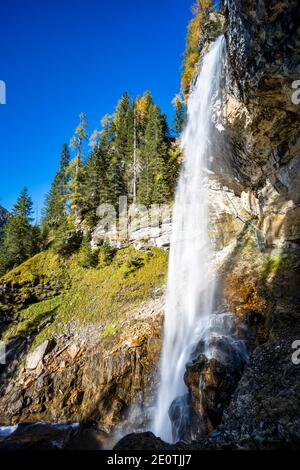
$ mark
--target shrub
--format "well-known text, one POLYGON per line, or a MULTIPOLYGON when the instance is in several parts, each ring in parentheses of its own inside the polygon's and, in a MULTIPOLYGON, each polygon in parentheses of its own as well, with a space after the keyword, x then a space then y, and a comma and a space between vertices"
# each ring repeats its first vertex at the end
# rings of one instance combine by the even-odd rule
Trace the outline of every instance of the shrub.
POLYGON ((98 265, 98 255, 99 251, 98 249, 94 250, 92 249, 90 244, 90 240, 88 236, 84 236, 82 240, 81 246, 80 248, 78 262, 81 267, 86 268, 96 268, 98 265))
POLYGON ((58 231, 52 245, 54 252, 60 256, 67 258, 71 256, 75 252, 79 249, 82 242, 82 232, 74 230, 67 230, 66 233, 63 229, 58 231))
POLYGON ((112 262, 117 251, 118 250, 105 243, 99 248, 98 255, 98 259, 99 267, 102 267, 109 266, 112 262))
POLYGON ((128 261, 126 266, 126 270, 124 273, 124 277, 126 277, 133 273, 143 266, 144 266, 145 261, 142 257, 136 256, 130 260, 128 261))

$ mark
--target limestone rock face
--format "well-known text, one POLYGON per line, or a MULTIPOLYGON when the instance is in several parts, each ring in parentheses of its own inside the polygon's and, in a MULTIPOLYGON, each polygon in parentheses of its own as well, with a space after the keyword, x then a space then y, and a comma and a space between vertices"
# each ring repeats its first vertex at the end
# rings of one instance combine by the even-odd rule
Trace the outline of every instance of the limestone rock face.
POLYGON ((114 248, 121 248, 130 245, 134 246, 138 250, 146 250, 152 247, 156 247, 164 249, 169 249, 172 227, 172 206, 170 205, 160 209, 153 206, 149 212, 150 213, 139 210, 133 205, 131 205, 128 212, 129 216, 129 222, 126 229, 117 230, 116 227, 107 228, 102 226, 101 220, 92 233, 91 247, 95 248, 105 241, 114 248))
POLYGON ((269 448, 297 448, 300 442, 299 425, 300 421, 299 412, 299 401, 300 369, 292 360, 293 349, 292 344, 300 332, 299 311, 295 306, 279 305, 274 312, 270 340, 259 347, 255 350, 234 394, 230 404, 224 414, 222 425, 222 429, 226 430, 226 436, 238 446, 246 449, 269 448))
POLYGON ((299 15, 299 3, 295 0, 287 0, 280 2, 273 0, 258 1, 254 0, 227 0, 225 8, 226 28, 227 71, 229 79, 227 85, 227 112, 228 132, 231 136, 233 152, 232 164, 239 174, 253 188, 262 187, 267 179, 271 179, 280 191, 292 192, 292 184, 282 180, 282 170, 278 173, 281 167, 285 168, 284 174, 288 173, 287 165, 291 165, 292 159, 299 156, 299 125, 300 107, 292 102, 292 82, 300 77, 299 27, 297 19, 299 15))
MULTIPOLYGON (((224 411, 217 416, 216 392, 199 401, 199 379, 200 375, 208 391, 218 383, 219 364, 211 364, 208 358, 201 355, 188 366, 186 379, 195 409, 199 413, 199 402, 207 407, 205 417, 210 417, 210 403, 215 413, 206 429, 211 430, 219 422, 229 441, 242 448, 274 448, 299 442, 297 399, 289 400, 289 388, 294 389, 298 372, 291 362, 291 345, 297 338, 300 321, 299 312, 300 299, 297 284, 300 278, 299 266, 300 200, 299 186, 300 172, 300 106, 293 97, 295 89, 294 81, 300 79, 300 29, 298 25, 300 6, 298 1, 248 0, 226 0, 225 5, 225 29, 226 51, 222 97, 224 105, 223 114, 216 115, 217 128, 222 130, 216 138, 214 175, 211 182, 212 202, 212 232, 215 236, 216 259, 218 270, 220 294, 226 307, 237 319, 246 323, 250 334, 248 345, 253 351, 249 365, 245 369, 241 379, 237 378, 230 391, 224 411), (236 388, 233 399, 229 397, 236 388)), ((228 375, 226 385, 230 386, 231 380, 228 375)))
POLYGON ((223 94, 224 112, 221 120, 227 144, 226 157, 226 166, 239 181, 244 188, 256 198, 259 206, 259 218, 263 226, 263 231, 269 245, 280 245, 293 241, 299 240, 299 216, 296 209, 299 204, 300 150, 300 105, 293 97, 295 90, 295 82, 300 76, 300 56, 299 47, 300 33, 297 19, 300 13, 300 4, 295 0, 278 2, 274 0, 255 1, 227 0, 225 4, 226 32, 226 57, 223 94))

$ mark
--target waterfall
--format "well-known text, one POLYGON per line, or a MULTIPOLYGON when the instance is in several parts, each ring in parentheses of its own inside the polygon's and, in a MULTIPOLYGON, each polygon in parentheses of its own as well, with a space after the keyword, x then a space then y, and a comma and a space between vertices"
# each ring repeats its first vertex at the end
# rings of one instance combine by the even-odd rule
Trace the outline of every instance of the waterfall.
POLYGON ((170 406, 175 398, 184 395, 187 389, 184 380, 185 367, 193 350, 207 326, 208 319, 213 309, 215 286, 211 265, 211 252, 208 231, 208 178, 211 162, 211 140, 213 128, 212 117, 212 104, 220 88, 224 38, 220 36, 203 59, 201 71, 188 102, 188 121, 183 136, 184 161, 176 193, 174 210, 169 262, 163 345, 160 372, 160 382, 152 429, 155 434, 168 442, 175 442, 178 436, 173 428, 168 414, 170 406))

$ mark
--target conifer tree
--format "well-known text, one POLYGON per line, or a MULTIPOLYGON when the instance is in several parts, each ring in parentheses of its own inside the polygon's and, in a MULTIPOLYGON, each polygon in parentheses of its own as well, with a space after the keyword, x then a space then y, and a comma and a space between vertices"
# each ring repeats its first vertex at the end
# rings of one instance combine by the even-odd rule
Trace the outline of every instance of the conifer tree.
POLYGON ((82 216, 90 228, 96 225, 97 220, 96 213, 97 209, 101 203, 106 203, 108 200, 108 189, 109 191, 107 174, 108 166, 108 158, 105 149, 105 145, 100 141, 94 148, 90 154, 85 165, 84 170, 82 186, 82 216))
POLYGON ((167 197, 168 201, 172 201, 176 188, 178 178, 183 157, 183 152, 181 146, 180 137, 170 143, 168 150, 168 157, 166 162, 165 173, 165 177, 167 184, 168 189, 168 193, 167 197))
POLYGON ((186 123, 186 107, 183 100, 180 95, 176 95, 173 100, 173 104, 175 113, 173 123, 173 130, 177 138, 180 134, 181 134, 186 123))
POLYGON ((33 227, 31 224, 33 220, 32 215, 32 201, 26 188, 24 188, 19 196, 6 225, 5 224, 3 240, 1 246, 1 253, 0 257, 1 261, 1 274, 17 266, 32 256, 38 251, 39 241, 39 231, 38 227, 33 227))
POLYGON ((46 196, 45 204, 43 214, 42 226, 44 230, 56 230, 65 220, 67 213, 67 206, 66 202, 68 190, 69 176, 66 172, 70 162, 70 156, 67 144, 64 144, 62 148, 61 156, 58 170, 52 183, 50 191, 46 196))
POLYGON ((141 152, 141 167, 140 180, 138 186, 138 201, 147 206, 157 203, 165 203, 168 194, 168 190, 166 178, 165 166, 168 154, 166 135, 167 126, 165 116, 161 115, 159 108, 153 104, 149 111, 148 120, 145 131, 144 142, 141 152))
POLYGON ((137 118, 139 125, 139 127, 142 133, 145 129, 147 122, 149 111, 153 105, 154 104, 152 95, 151 95, 150 91, 146 91, 141 97, 137 97, 136 102, 137 118))
POLYGON ((120 196, 128 194, 129 183, 128 170, 129 155, 133 148, 133 116, 130 98, 126 92, 118 102, 113 118, 111 130, 112 130, 113 134, 110 156, 109 175, 109 186, 110 186, 112 202, 117 206, 118 202, 120 196), (132 140, 132 146, 130 143, 130 137, 132 140))
POLYGON ((137 191, 137 173, 138 169, 137 150, 137 118, 136 105, 134 102, 133 107, 133 174, 132 195, 132 201, 135 205, 136 203, 137 191))
MULTIPOLYGON (((117 205, 118 201, 115 195, 116 189, 117 181, 115 181, 115 168, 113 160, 114 154, 114 150, 115 128, 112 115, 106 115, 102 118, 101 123, 102 129, 100 133, 100 140, 97 151, 100 153, 102 159, 102 165, 106 164, 105 165, 105 175, 101 174, 101 178, 105 178, 105 186, 103 186, 102 196, 104 199, 104 203, 108 202, 112 204, 117 205)), ((121 182, 121 189, 123 186, 123 179, 121 182)))
POLYGON ((70 144, 71 148, 76 151, 76 156, 69 166, 70 180, 71 178, 70 187, 70 203, 71 213, 74 217, 74 221, 75 225, 79 224, 81 220, 81 198, 82 162, 82 153, 83 145, 84 141, 88 139, 88 133, 86 128, 88 124, 85 113, 81 113, 79 116, 79 123, 75 130, 75 132, 71 139, 70 144))

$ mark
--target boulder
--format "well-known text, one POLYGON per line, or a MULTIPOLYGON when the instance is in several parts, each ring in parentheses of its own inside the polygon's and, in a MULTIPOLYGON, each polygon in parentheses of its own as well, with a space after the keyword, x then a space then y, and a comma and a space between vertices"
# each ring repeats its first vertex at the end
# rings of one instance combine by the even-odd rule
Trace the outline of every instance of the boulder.
POLYGON ((71 359, 74 360, 80 351, 80 347, 76 344, 74 343, 68 347, 67 352, 71 359))
POLYGON ((170 445, 163 441, 158 437, 157 437, 151 432, 145 432, 141 433, 131 433, 124 437, 115 445, 114 449, 115 451, 126 450, 167 450, 182 449, 184 448, 183 444, 170 445))
POLYGON ((43 359, 49 350, 51 345, 49 340, 46 340, 38 346, 35 350, 27 355, 26 360, 25 368, 28 369, 36 369, 36 368, 43 359))
POLYGON ((180 439, 186 441, 190 441, 202 434, 202 424, 194 410, 193 405, 190 394, 186 394, 176 398, 172 403, 169 409, 169 416, 171 421, 172 427, 172 433, 176 441, 180 439))
POLYGON ((201 423, 201 429, 199 424, 195 432, 202 435, 213 430, 221 421, 224 408, 228 404, 241 376, 241 372, 235 364, 225 364, 215 358, 208 358, 202 354, 196 360, 188 364, 185 376, 185 381, 189 390, 192 407, 198 418, 201 423))

